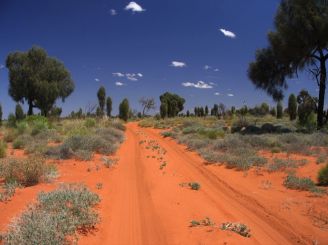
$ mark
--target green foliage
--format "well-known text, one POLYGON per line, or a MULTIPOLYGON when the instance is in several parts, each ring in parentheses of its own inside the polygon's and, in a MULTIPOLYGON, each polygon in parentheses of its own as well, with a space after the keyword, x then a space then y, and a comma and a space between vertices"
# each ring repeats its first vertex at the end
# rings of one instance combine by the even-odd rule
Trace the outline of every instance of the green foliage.
POLYGON ((97 94, 98 99, 99 107, 101 111, 102 116, 104 113, 105 104, 106 100, 106 91, 104 87, 102 86, 101 86, 98 91, 97 94))
POLYGON ((100 197, 96 194, 91 192, 83 185, 72 184, 68 185, 63 185, 58 189, 54 191, 46 193, 42 192, 38 195, 37 203, 31 206, 17 219, 12 222, 8 231, 4 234, 3 238, 4 244, 64 244, 77 243, 77 230, 86 232, 93 228, 99 221, 98 214, 92 208, 100 202, 100 197))
POLYGON ((288 175, 284 181, 284 186, 289 189, 306 191, 317 192, 317 189, 314 182, 309 178, 301 178, 296 176, 292 174, 293 175, 288 175))
POLYGON ((328 164, 325 165, 327 166, 325 166, 319 170, 318 177, 318 181, 319 185, 326 186, 328 186, 328 164))
POLYGON ((316 99, 311 96, 306 90, 302 90, 297 97, 297 101, 299 105, 298 108, 298 112, 299 124, 302 126, 308 127, 309 125, 311 128, 311 124, 313 124, 313 115, 316 110, 317 105, 316 104, 316 99))
POLYGON ((0 158, 2 158, 6 157, 7 146, 6 143, 1 140, 0 143, 0 158))
POLYGON ((22 106, 20 104, 16 104, 15 111, 15 116, 17 121, 23 120, 25 116, 22 106))
POLYGON ((96 123, 96 120, 92 118, 87 118, 84 123, 84 125, 85 127, 90 128, 95 127, 96 123))
POLYGON ((168 113, 168 107, 167 103, 161 103, 160 108, 160 115, 162 119, 166 118, 168 113))
POLYGON ((275 19, 275 31, 268 34, 269 44, 268 48, 258 50, 256 54, 256 60, 250 64, 248 72, 249 77, 257 88, 263 89, 277 101, 283 99, 284 90, 288 87, 287 84, 288 79, 297 75, 299 71, 307 69, 311 70, 314 78, 319 86, 318 115, 317 122, 319 128, 323 126, 323 116, 326 81, 327 72, 326 67, 327 58, 328 38, 326 34, 328 29, 328 7, 325 5, 317 5, 315 0, 282 0, 278 9, 275 19))
POLYGON ((8 116, 7 121, 7 126, 11 128, 17 127, 16 126, 16 116, 12 113, 11 112, 8 116))
POLYGON ((295 95, 293 94, 292 93, 289 97, 288 102, 288 113, 291 121, 296 119, 297 115, 297 99, 295 95))
POLYGON ((112 101, 111 97, 107 97, 106 102, 106 112, 108 117, 111 117, 112 107, 112 101))
POLYGON ((129 105, 129 101, 126 99, 125 99, 120 103, 119 108, 119 118, 125 121, 127 121, 129 117, 129 112, 130 108, 129 105))
POLYGON ((281 102, 279 101, 277 104, 277 118, 279 119, 283 118, 283 107, 281 102))
POLYGON ((164 112, 163 114, 161 113, 162 118, 164 118, 166 116, 170 117, 174 117, 178 115, 179 113, 179 112, 183 111, 184 107, 185 99, 176 94, 172 94, 168 92, 166 92, 160 96, 161 106, 161 111, 165 112, 165 108, 166 110, 167 108, 166 115, 164 112), (163 104, 163 109, 162 107, 163 104), (165 107, 166 104, 166 108, 165 107))
POLYGON ((44 49, 37 47, 33 47, 26 52, 14 52, 9 54, 6 60, 6 66, 9 71, 9 94, 13 99, 14 101, 19 102, 24 100, 27 101, 29 108, 28 113, 29 115, 33 114, 33 107, 36 107, 40 109, 42 115, 47 116, 58 98, 65 99, 74 91, 74 84, 69 73, 61 62, 54 58, 48 56, 44 49))

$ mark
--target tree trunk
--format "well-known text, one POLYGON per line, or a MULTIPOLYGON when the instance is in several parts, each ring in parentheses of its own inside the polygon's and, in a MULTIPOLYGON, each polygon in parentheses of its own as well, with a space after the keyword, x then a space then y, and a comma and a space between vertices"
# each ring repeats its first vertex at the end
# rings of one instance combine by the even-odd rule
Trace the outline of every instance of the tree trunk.
POLYGON ((322 59, 320 62, 320 72, 321 70, 320 78, 319 95, 318 108, 317 123, 318 129, 321 129, 323 127, 324 123, 324 104, 326 85, 327 72, 326 68, 325 59, 322 59))
POLYGON ((28 111, 28 115, 30 115, 28 116, 33 115, 33 105, 32 101, 28 101, 28 107, 29 105, 28 111))

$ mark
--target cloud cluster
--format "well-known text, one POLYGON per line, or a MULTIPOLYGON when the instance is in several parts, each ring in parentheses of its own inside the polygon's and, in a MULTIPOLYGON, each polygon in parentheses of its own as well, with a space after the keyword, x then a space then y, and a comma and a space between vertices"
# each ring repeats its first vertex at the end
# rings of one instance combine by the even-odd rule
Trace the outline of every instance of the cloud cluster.
POLYGON ((218 68, 214 68, 210 67, 212 66, 206 65, 204 66, 204 70, 208 71, 212 71, 210 70, 217 72, 220 70, 218 68))
POLYGON ((139 4, 133 1, 129 3, 125 8, 125 10, 129 11, 130 9, 133 12, 141 12, 146 11, 146 10, 142 8, 139 4))
POLYGON ((4 65, 0 65, 0 70, 5 68, 5 66, 4 65))
POLYGON ((185 62, 176 61, 172 61, 171 64, 171 66, 178 68, 182 68, 187 66, 185 62))
POLYGON ((141 73, 126 73, 116 72, 111 74, 113 74, 113 76, 122 78, 124 77, 129 80, 132 81, 138 81, 138 79, 143 77, 143 74, 141 73))
POLYGON ((231 31, 221 28, 222 29, 218 29, 223 33, 223 35, 229 38, 233 38, 232 39, 236 38, 236 34, 231 31))
MULTIPOLYGON (((229 93, 225 95, 229 97, 234 97, 234 94, 230 93, 229 93)), ((217 96, 221 96, 221 93, 217 92, 215 92, 214 95, 217 96)))
POLYGON ((186 82, 182 83, 182 86, 187 87, 192 87, 200 89, 210 89, 214 87, 212 85, 202 81, 198 81, 197 83, 190 82, 186 82))
POLYGON ((100 82, 100 79, 97 78, 93 79, 97 82, 100 82))

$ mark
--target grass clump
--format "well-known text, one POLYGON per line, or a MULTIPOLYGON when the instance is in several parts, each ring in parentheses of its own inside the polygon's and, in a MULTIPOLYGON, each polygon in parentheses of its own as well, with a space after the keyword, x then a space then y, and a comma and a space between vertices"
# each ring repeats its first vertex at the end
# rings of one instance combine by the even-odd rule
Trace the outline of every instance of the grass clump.
POLYGON ((319 194, 323 192, 321 189, 317 188, 315 184, 310 178, 306 178, 298 177, 293 174, 290 174, 285 178, 284 183, 283 183, 286 188, 294 190, 307 191, 309 191, 315 193, 319 193, 319 194))
POLYGON ((240 235, 246 237, 251 237, 250 230, 247 226, 247 225, 240 223, 224 222, 226 223, 221 224, 221 230, 228 230, 236 233, 240 235))
POLYGON ((5 159, 0 162, 0 176, 4 179, 5 183, 17 183, 24 186, 32 186, 37 184, 43 181, 48 181, 52 176, 57 175, 53 172, 56 172, 56 168, 52 165, 46 163, 44 158, 33 156, 26 159, 19 159, 11 158, 5 159))
POLYGON ((14 196, 17 186, 18 187, 20 186, 15 182, 11 182, 13 183, 5 183, 3 187, 3 189, 4 191, 0 193, 0 202, 5 202, 10 200, 12 196, 14 196))
POLYGON ((274 158, 272 163, 267 166, 269 172, 283 171, 284 170, 293 168, 297 168, 304 165, 308 163, 307 159, 295 160, 289 158, 287 159, 282 159, 274 158))
POLYGON ((72 184, 68 185, 63 185, 57 190, 47 193, 41 192, 38 196, 37 203, 29 207, 19 218, 12 222, 9 229, 2 237, 4 244, 69 244, 73 241, 77 242, 77 231, 86 232, 94 228, 95 224, 99 222, 98 215, 92 208, 100 202, 99 196, 96 194, 91 192, 83 185, 72 184))
POLYGON ((328 186, 328 164, 326 164, 326 166, 320 169, 318 173, 318 181, 319 185, 326 186, 328 186))

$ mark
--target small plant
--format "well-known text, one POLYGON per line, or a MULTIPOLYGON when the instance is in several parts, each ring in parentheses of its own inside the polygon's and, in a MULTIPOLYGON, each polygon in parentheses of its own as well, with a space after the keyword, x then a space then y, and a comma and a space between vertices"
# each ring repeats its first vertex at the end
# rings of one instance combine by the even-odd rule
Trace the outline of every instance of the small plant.
POLYGON ((103 188, 103 184, 101 183, 97 183, 96 186, 97 189, 99 190, 103 188))
POLYGON ((239 223, 226 222, 221 225, 221 230, 228 230, 236 233, 240 235, 246 237, 251 237, 250 230, 245 224, 239 223))
POLYGON ((319 155, 316 161, 317 165, 318 164, 326 163, 327 159, 327 156, 324 154, 320 154, 322 155, 319 155))
POLYGON ((103 162, 105 167, 108 168, 109 168, 117 164, 118 160, 119 159, 112 159, 105 157, 103 157, 101 158, 103 162))
POLYGON ((15 182, 11 182, 13 183, 5 183, 4 188, 3 186, 4 192, 0 193, 0 202, 6 202, 10 200, 12 196, 14 196, 17 186, 18 187, 20 186, 15 182))
POLYGON ((191 182, 187 184, 189 185, 189 187, 193 190, 199 190, 201 186, 200 185, 199 183, 195 182, 191 182))
POLYGON ((160 166, 160 170, 161 170, 165 169, 163 168, 167 166, 167 162, 163 162, 160 166))
POLYGON ((193 220, 189 223, 191 223, 190 226, 193 227, 199 226, 202 224, 200 222, 196 220, 193 220))
POLYGON ((96 123, 95 119, 91 118, 87 118, 84 123, 84 126, 88 128, 90 128, 95 127, 96 123))
POLYGON ((319 185, 326 186, 328 186, 328 164, 326 164, 326 166, 320 169, 318 175, 318 181, 319 185))
POLYGON ((23 140, 18 138, 14 140, 13 145, 13 149, 23 149, 24 147, 24 142, 22 141, 23 140))
POLYGON ((316 187, 315 183, 309 178, 301 178, 296 176, 292 174, 291 174, 287 176, 283 183, 286 188, 295 190, 308 191, 315 193, 322 193, 322 190, 316 187))

